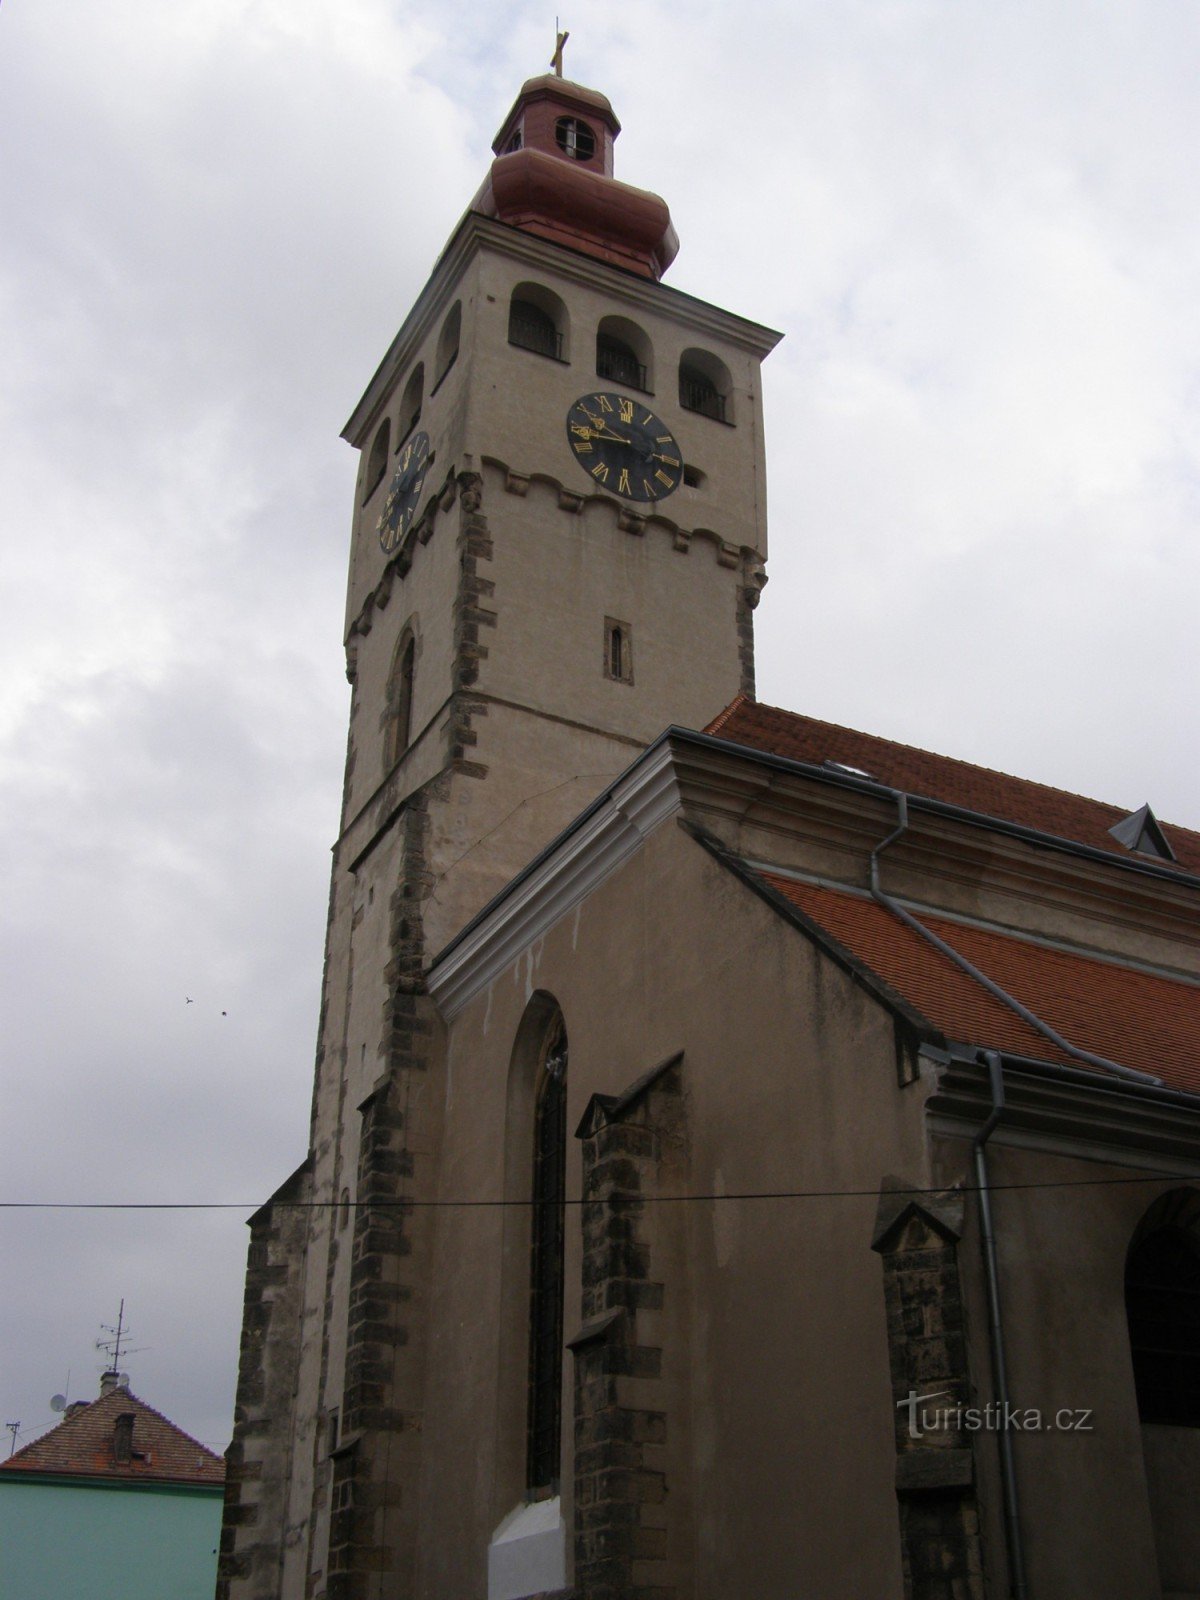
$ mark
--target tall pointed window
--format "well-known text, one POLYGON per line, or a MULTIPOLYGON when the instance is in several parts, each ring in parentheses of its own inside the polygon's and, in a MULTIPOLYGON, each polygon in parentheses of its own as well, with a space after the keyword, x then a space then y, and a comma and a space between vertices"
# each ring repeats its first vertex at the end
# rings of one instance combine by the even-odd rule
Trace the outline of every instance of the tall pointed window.
POLYGON ((415 664, 415 635, 410 625, 403 630, 394 653, 387 691, 387 729, 385 743, 385 769, 389 769, 399 760, 410 744, 412 732, 412 710, 415 664))
POLYGON ((553 1025, 541 1058, 534 1119, 533 1192, 527 1472, 527 1491, 533 1499, 557 1493, 561 1455, 561 1400, 563 1353, 564 1241, 567 1071, 568 1055, 566 1032, 559 1017, 553 1025))

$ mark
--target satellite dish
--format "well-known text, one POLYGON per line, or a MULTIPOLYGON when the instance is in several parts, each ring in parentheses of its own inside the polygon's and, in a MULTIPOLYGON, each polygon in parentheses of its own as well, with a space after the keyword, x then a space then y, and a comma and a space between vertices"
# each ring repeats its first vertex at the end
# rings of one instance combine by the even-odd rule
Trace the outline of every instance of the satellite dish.
POLYGON ((66 1408, 67 1400, 64 1394, 59 1393, 52 1396, 49 1403, 52 1410, 57 1413, 63 1412, 66 1408))

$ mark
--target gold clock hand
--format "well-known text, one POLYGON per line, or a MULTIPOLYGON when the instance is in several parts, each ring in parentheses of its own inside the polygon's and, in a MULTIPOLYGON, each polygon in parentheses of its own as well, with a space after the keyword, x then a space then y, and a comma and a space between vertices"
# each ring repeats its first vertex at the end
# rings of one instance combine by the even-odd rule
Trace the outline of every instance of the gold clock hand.
POLYGON ((584 413, 592 427, 593 437, 604 438, 625 444, 630 442, 625 436, 614 432, 604 420, 581 406, 580 408, 584 413))

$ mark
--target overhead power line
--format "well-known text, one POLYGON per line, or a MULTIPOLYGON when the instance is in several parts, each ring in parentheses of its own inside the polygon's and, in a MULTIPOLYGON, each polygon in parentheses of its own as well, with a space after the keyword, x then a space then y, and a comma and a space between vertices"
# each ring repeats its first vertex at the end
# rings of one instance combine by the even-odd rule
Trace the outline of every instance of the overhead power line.
MULTIPOLYGON (((321 1211, 338 1209, 345 1202, 335 1199, 306 1201, 186 1202, 100 1202, 0 1201, 0 1210, 115 1211, 256 1211, 269 1203, 281 1210, 321 1211)), ((632 1190, 618 1190, 615 1197, 635 1199, 644 1204, 674 1204, 848 1198, 878 1198, 882 1190, 876 1187, 840 1189, 778 1189, 658 1195, 632 1190)), ((1200 1179, 1176 1172, 1162 1171, 1133 1176, 1062 1180, 1045 1180, 989 1185, 991 1192, 1086 1188, 1157 1183, 1172 1180, 1185 1183, 1200 1179)), ((403 1196, 389 1200, 353 1201, 349 1204, 377 1210, 452 1209, 491 1209, 529 1207, 539 1203, 531 1199, 423 1199, 403 1196)), ((917 1195, 944 1195, 953 1190, 963 1193, 977 1192, 973 1183, 897 1189, 897 1193, 917 1195)), ((576 1206, 601 1203, 610 1196, 602 1195, 589 1198, 576 1197, 548 1203, 576 1206)))

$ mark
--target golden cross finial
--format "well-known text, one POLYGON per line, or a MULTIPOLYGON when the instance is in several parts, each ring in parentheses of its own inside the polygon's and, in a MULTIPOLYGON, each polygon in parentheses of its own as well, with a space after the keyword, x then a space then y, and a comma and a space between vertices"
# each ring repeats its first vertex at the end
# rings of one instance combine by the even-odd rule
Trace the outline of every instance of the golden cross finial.
POLYGON ((558 31, 558 20, 556 17, 556 46, 551 62, 555 74, 561 78, 563 74, 563 49, 569 37, 569 31, 558 31))

